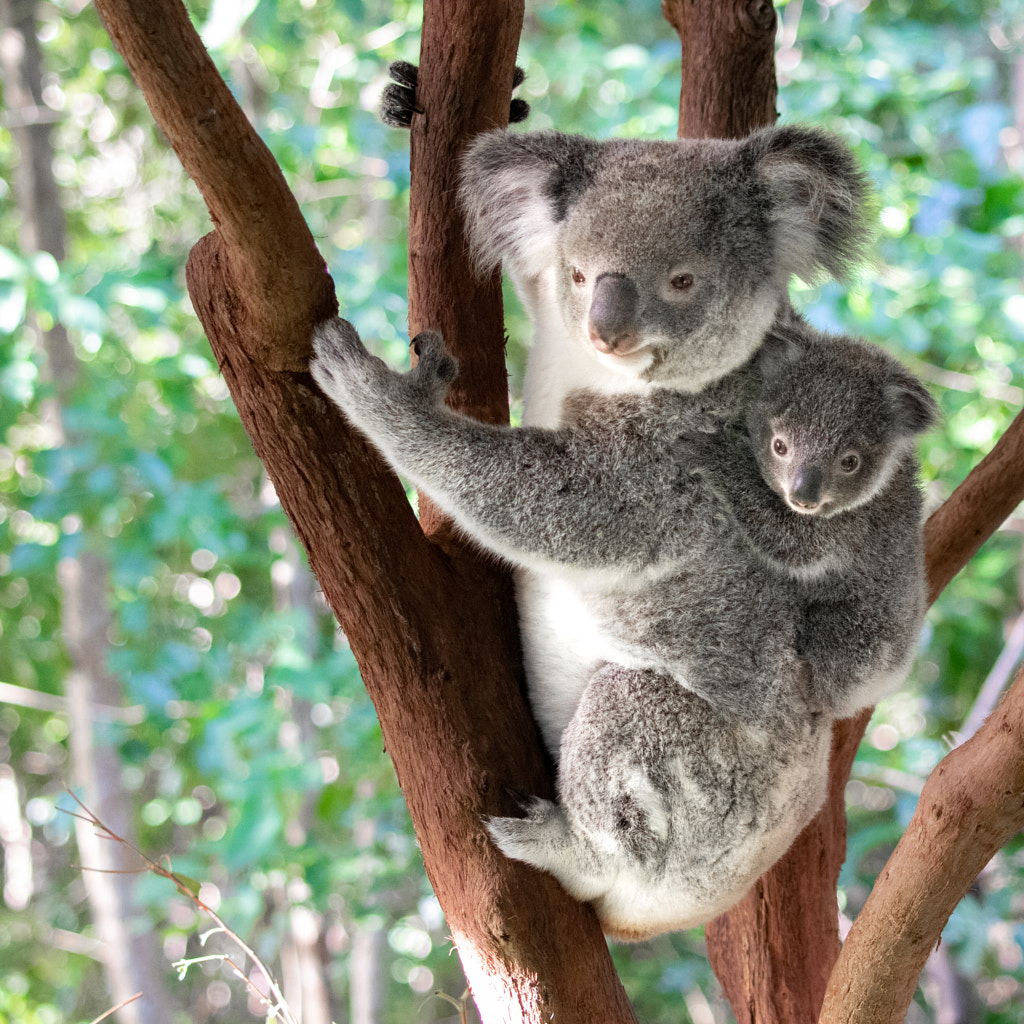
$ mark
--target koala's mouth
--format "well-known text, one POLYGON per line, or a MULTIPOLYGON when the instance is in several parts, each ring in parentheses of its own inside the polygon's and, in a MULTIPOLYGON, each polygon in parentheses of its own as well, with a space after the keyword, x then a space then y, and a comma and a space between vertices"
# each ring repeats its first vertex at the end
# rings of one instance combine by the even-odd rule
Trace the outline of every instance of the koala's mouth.
POLYGON ((654 360, 654 353, 650 345, 646 342, 641 342, 630 349, 609 347, 593 342, 591 346, 591 350, 596 358, 602 363, 615 369, 637 374, 643 373, 654 360))
POLYGON ((789 494, 784 494, 784 501, 791 510, 801 515, 827 517, 831 507, 831 503, 826 500, 810 501, 802 501, 789 494))

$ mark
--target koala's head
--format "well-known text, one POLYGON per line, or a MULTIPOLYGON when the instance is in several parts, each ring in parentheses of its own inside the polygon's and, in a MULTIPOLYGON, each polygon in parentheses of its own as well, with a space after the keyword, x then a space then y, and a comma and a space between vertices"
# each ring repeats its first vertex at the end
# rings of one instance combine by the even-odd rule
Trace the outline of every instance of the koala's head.
POLYGON ((695 391, 744 363, 757 348, 786 296, 791 277, 840 276, 860 255, 865 242, 865 182, 846 146, 834 136, 814 128, 785 127, 759 130, 743 140, 602 141, 550 132, 515 134, 499 131, 478 137, 465 156, 461 192, 472 250, 481 270, 503 263, 517 285, 553 272, 555 295, 569 343, 581 346, 612 369, 672 387, 695 391))
POLYGON ((761 376, 760 393, 747 409, 747 424, 754 452, 765 481, 795 512, 826 517, 866 503, 884 487, 916 436, 937 422, 939 408, 920 382, 906 369, 877 347, 842 336, 829 337, 799 323, 795 328, 769 332, 755 361, 761 376))

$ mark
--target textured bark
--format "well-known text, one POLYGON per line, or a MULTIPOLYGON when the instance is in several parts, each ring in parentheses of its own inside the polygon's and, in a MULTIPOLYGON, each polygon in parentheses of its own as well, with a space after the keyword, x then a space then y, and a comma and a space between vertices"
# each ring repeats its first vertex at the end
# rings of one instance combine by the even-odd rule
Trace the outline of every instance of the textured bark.
MULTIPOLYGON (((219 228, 193 248, 187 274, 190 292, 244 424, 303 545, 323 589, 356 653, 413 818, 428 873, 443 908, 484 1021, 634 1021, 592 911, 572 901, 552 878, 504 858, 489 841, 479 821, 484 813, 513 813, 503 787, 551 793, 550 776, 522 692, 514 608, 507 576, 446 539, 443 548, 426 540, 397 480, 320 394, 305 371, 310 326, 336 309, 328 278, 292 198, 281 194, 280 174, 217 77, 177 0, 97 0, 97 6, 159 122, 205 197, 219 228), (261 253, 272 253, 275 279, 257 296, 261 253), (222 202, 219 192, 246 176, 244 201, 222 202)), ((499 419, 504 380, 500 296, 494 279, 478 284, 467 277, 461 254, 461 226, 447 186, 432 184, 430 162, 447 164, 442 182, 450 182, 452 158, 470 134, 505 121, 522 7, 517 3, 483 5, 461 0, 425 5, 420 103, 427 112, 414 128, 417 150, 413 200, 411 265, 414 325, 442 326, 462 359, 476 414, 499 419), (457 293, 440 290, 459 277, 457 293)))
POLYGON ((820 1018, 821 1024, 854 1024, 865 1020, 877 1024, 898 1024, 903 1021, 923 967, 949 917, 991 856, 1024 827, 1024 672, 1022 668, 1000 705, 972 738, 945 757, 927 781, 911 821, 849 933, 829 984, 820 1018))
POLYGON ((680 35, 682 47, 681 84, 678 133, 680 137, 736 138, 746 135, 754 128, 775 123, 776 117, 775 37, 777 20, 771 0, 662 0, 662 13, 680 35))

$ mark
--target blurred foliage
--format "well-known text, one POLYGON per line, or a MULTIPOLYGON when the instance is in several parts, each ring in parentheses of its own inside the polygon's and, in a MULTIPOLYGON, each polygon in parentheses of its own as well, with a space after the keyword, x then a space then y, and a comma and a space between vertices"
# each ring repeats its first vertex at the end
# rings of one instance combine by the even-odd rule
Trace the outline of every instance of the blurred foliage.
MULTIPOLYGON (((317 593, 274 495, 243 433, 183 288, 188 249, 210 226, 201 201, 163 141, 91 7, 74 0, 40 4, 47 106, 54 113, 55 170, 68 216, 69 252, 64 262, 20 253, 10 131, 0 130, 0 682, 59 697, 70 662, 61 642, 60 558, 89 549, 110 565, 110 668, 123 684, 125 703, 145 710, 142 724, 104 723, 100 738, 117 746, 141 844, 204 884, 222 916, 276 964, 290 908, 307 906, 319 914, 338 1020, 344 1020, 355 936, 386 935, 384 1022, 450 1019, 453 1008, 428 994, 438 988, 458 998, 464 986, 357 668, 317 593), (68 326, 81 368, 59 438, 47 409, 52 394, 31 324, 68 326)), ((1021 0, 893 0, 889 4, 790 0, 780 7, 779 106, 783 120, 813 120, 843 132, 878 186, 880 217, 877 265, 848 287, 795 288, 794 299, 819 326, 852 331, 892 347, 931 382, 946 423, 923 445, 924 478, 934 503, 949 494, 1020 410, 1024 372, 1021 240, 1024 235, 1024 95, 1017 95, 1024 10, 1021 0)), ((381 126, 372 113, 390 59, 417 60, 419 7, 366 0, 189 3, 217 64, 283 167, 328 261, 347 317, 395 363, 405 358, 408 139, 381 126)), ((848 790, 851 836, 840 901, 852 917, 913 810, 920 785, 965 720, 1020 608, 1021 519, 1010 520, 933 608, 911 684, 877 709, 848 790)), ((21 813, 32 828, 33 882, 28 908, 0 907, 0 1022, 87 1021, 109 1005, 97 965, 73 939, 92 933, 60 783, 67 772, 67 714, 0 703, 0 762, 17 782, 21 813)), ((671 138, 676 127, 678 43, 654 1, 529 4, 520 55, 532 127, 671 138)), ((1017 841, 996 858, 951 920, 942 944, 988 1024, 1014 1021, 1024 994, 1024 851, 1017 841)), ((725 1013, 696 931, 613 951, 642 1021, 725 1020, 725 1013)), ((142 878, 138 890, 170 959, 195 950, 196 912, 157 878, 142 878)), ((180 989, 196 1020, 247 1020, 244 995, 197 1010, 208 976, 192 971, 180 989)), ((515 393, 529 330, 510 294, 508 322, 515 393)), ((925 972, 918 1019, 935 1016, 925 972)))

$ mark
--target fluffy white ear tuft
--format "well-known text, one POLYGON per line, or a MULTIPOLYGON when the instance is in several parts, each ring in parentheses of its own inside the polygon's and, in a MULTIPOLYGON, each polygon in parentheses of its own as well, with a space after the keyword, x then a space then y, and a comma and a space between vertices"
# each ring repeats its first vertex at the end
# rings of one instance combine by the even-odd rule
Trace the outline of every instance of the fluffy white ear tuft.
POLYGON ((850 149, 837 136, 820 129, 802 126, 787 126, 756 131, 749 139, 759 173, 770 189, 772 217, 780 268, 787 281, 794 274, 809 282, 825 273, 842 279, 863 256, 870 238, 867 211, 870 189, 850 149))
POLYGON ((473 260, 480 273, 486 273, 502 262, 512 278, 532 278, 551 265, 556 255, 558 232, 570 208, 590 183, 600 143, 587 138, 552 132, 512 133, 500 129, 480 136, 470 146, 463 160, 460 193, 473 260))

